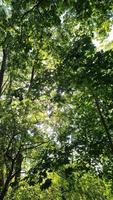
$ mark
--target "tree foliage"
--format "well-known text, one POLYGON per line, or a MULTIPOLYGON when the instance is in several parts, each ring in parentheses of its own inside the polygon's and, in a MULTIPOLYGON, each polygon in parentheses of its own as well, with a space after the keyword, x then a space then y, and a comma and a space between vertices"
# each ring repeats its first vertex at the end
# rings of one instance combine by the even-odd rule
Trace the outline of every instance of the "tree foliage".
POLYGON ((79 0, 40 0, 36 1, 28 0, 3 0, 0 6, 0 112, 0 150, 1 154, 0 161, 0 199, 4 200, 12 199, 16 200, 33 199, 67 199, 74 200, 75 198, 79 200, 113 199, 112 188, 113 160, 112 156, 113 152, 112 122, 113 106, 112 100, 113 94, 112 68, 113 62, 113 53, 112 48, 98 50, 93 42, 97 39, 101 42, 107 38, 112 27, 113 2, 104 0, 98 1, 89 0, 85 1, 79 0))

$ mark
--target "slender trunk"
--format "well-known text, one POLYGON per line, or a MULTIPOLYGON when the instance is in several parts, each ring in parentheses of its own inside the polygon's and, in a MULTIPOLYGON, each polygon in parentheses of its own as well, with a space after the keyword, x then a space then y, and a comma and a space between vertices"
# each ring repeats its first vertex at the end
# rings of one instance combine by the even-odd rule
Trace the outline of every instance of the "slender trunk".
POLYGON ((12 163, 11 168, 8 174, 7 178, 5 182, 2 190, 0 196, 0 200, 3 200, 7 193, 10 182, 12 180, 13 176, 14 162, 14 160, 12 160, 12 163))
POLYGON ((30 81, 28 92, 29 93, 31 89, 33 83, 35 70, 35 69, 34 65, 32 68, 30 81))
POLYGON ((0 95, 1 97, 2 89, 3 89, 2 86, 3 86, 4 74, 6 68, 6 64, 7 56, 6 49, 3 49, 3 57, 0 71, 0 95))
POLYGON ((3 163, 0 163, 0 169, 1 167, 0 172, 0 191, 2 187, 3 189, 4 183, 4 168, 3 163))
POLYGON ((14 184, 15 182, 14 186, 15 185, 14 189, 17 189, 18 187, 21 175, 21 169, 22 165, 23 157, 21 152, 19 152, 16 158, 16 162, 15 171, 15 179, 14 184))
POLYGON ((109 130, 109 128, 103 115, 101 109, 99 101, 95 94, 93 92, 93 97, 95 101, 95 103, 98 113, 100 117, 101 123, 103 127, 108 138, 109 143, 112 154, 113 152, 113 143, 109 130))
MULTIPOLYGON (((3 49, 3 56, 0 72, 0 95, 1 97, 3 87, 4 75, 5 70, 6 68, 6 64, 7 56, 6 49, 3 49)), ((0 165, 0 190, 3 191, 2 188, 4 188, 4 167, 3 160, 1 160, 0 165)), ((3 196, 2 191, 0 195, 0 200, 1 200, 4 198, 4 194, 3 196)), ((1 159, 2 157, 4 155, 1 155, 1 159)))

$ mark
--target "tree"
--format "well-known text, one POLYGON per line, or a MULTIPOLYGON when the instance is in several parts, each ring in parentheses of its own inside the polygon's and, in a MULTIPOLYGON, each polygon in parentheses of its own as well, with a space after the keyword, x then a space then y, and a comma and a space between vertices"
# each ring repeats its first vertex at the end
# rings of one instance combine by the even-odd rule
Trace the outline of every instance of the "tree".
MULTIPOLYGON (((112 179, 112 155, 113 151, 112 130, 112 74, 113 54, 112 50, 106 51, 97 51, 92 41, 97 33, 100 40, 106 37, 111 27, 112 11, 112 1, 76 1, 71 0, 67 1, 56 1, 48 0, 38 1, 4 0, 0 7, 0 37, 1 52, 0 87, 0 142, 1 146, 0 171, 0 199, 8 198, 9 190, 14 197, 18 193, 21 182, 25 181, 26 188, 29 188, 28 184, 35 188, 38 183, 38 192, 45 190, 49 192, 56 175, 50 178, 48 173, 53 172, 60 176, 62 184, 62 175, 67 180, 63 182, 64 188, 58 188, 61 199, 70 198, 70 193, 65 186, 68 185, 72 191, 76 181, 76 171, 81 177, 81 184, 87 183, 89 189, 89 182, 85 182, 84 175, 88 181, 89 171, 96 174, 95 182, 100 178, 103 182, 103 177, 112 179), (73 173, 75 177, 72 181, 70 177, 73 173)), ((80 185, 84 199, 88 199, 87 191, 80 185)), ((95 192, 96 198, 101 199, 101 195, 95 192)), ((42 198, 45 198, 46 193, 42 193, 42 198)), ((49 197, 53 198, 51 192, 49 197)), ((38 193, 35 198, 38 198, 38 193)), ((95 191, 97 189, 94 185, 95 191)))
MULTIPOLYGON (((46 83, 42 76, 46 71, 44 67, 43 60, 46 58, 43 58, 43 54, 48 55, 46 52, 47 41, 50 34, 49 30, 54 23, 61 22, 55 11, 56 7, 54 3, 44 2, 39 1, 34 3, 34 1, 23 1, 23 3, 20 1, 4 1, 4 3, 1 7, 1 29, 3 33, 1 40, 1 50, 2 58, 0 76, 0 84, 1 106, 0 143, 1 143, 1 163, 0 167, 1 171, 1 181, 0 179, 1 187, 1 199, 3 199, 7 192, 9 186, 11 182, 13 182, 12 187, 17 188, 20 177, 20 173, 22 169, 22 163, 24 158, 29 153, 25 153, 30 149, 38 148, 38 145, 45 143, 36 126, 38 123, 42 123, 43 119, 43 111, 39 109, 43 109, 41 101, 36 99, 39 96, 43 96, 43 88, 45 87, 46 83), (35 90, 36 92, 34 97, 31 92, 31 88, 36 80, 36 76, 41 77, 38 84, 37 92, 36 90, 37 84, 33 90, 33 94, 35 90), (44 15, 48 15, 48 19, 46 20, 44 15), (49 32, 46 35, 46 29, 49 32), (44 82, 44 85, 40 86, 43 82, 44 82), (37 103, 39 105, 37 108, 37 103)), ((44 104, 46 107, 46 101, 44 104)))

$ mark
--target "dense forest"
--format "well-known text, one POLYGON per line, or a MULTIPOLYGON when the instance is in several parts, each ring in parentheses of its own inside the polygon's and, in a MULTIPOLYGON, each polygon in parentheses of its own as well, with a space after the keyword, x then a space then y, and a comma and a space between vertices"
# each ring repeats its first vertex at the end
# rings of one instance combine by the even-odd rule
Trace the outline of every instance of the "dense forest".
POLYGON ((0 3, 0 200, 105 200, 113 200, 113 42, 111 33, 113 32, 113 0, 1 0, 0 3))

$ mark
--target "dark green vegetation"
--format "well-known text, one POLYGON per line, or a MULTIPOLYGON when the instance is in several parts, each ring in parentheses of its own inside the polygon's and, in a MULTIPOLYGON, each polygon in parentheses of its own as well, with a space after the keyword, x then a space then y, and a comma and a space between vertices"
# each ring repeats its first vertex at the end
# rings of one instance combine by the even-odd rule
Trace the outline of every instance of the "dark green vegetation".
POLYGON ((97 51, 93 43, 95 37, 101 41, 107 38, 108 34, 111 29, 113 21, 113 0, 107 0, 28 0, 3 0, 0 6, 0 60, 1 64, 0 71, 0 168, 0 200, 45 200, 112 200, 113 176, 113 53, 112 48, 110 49, 97 51))

